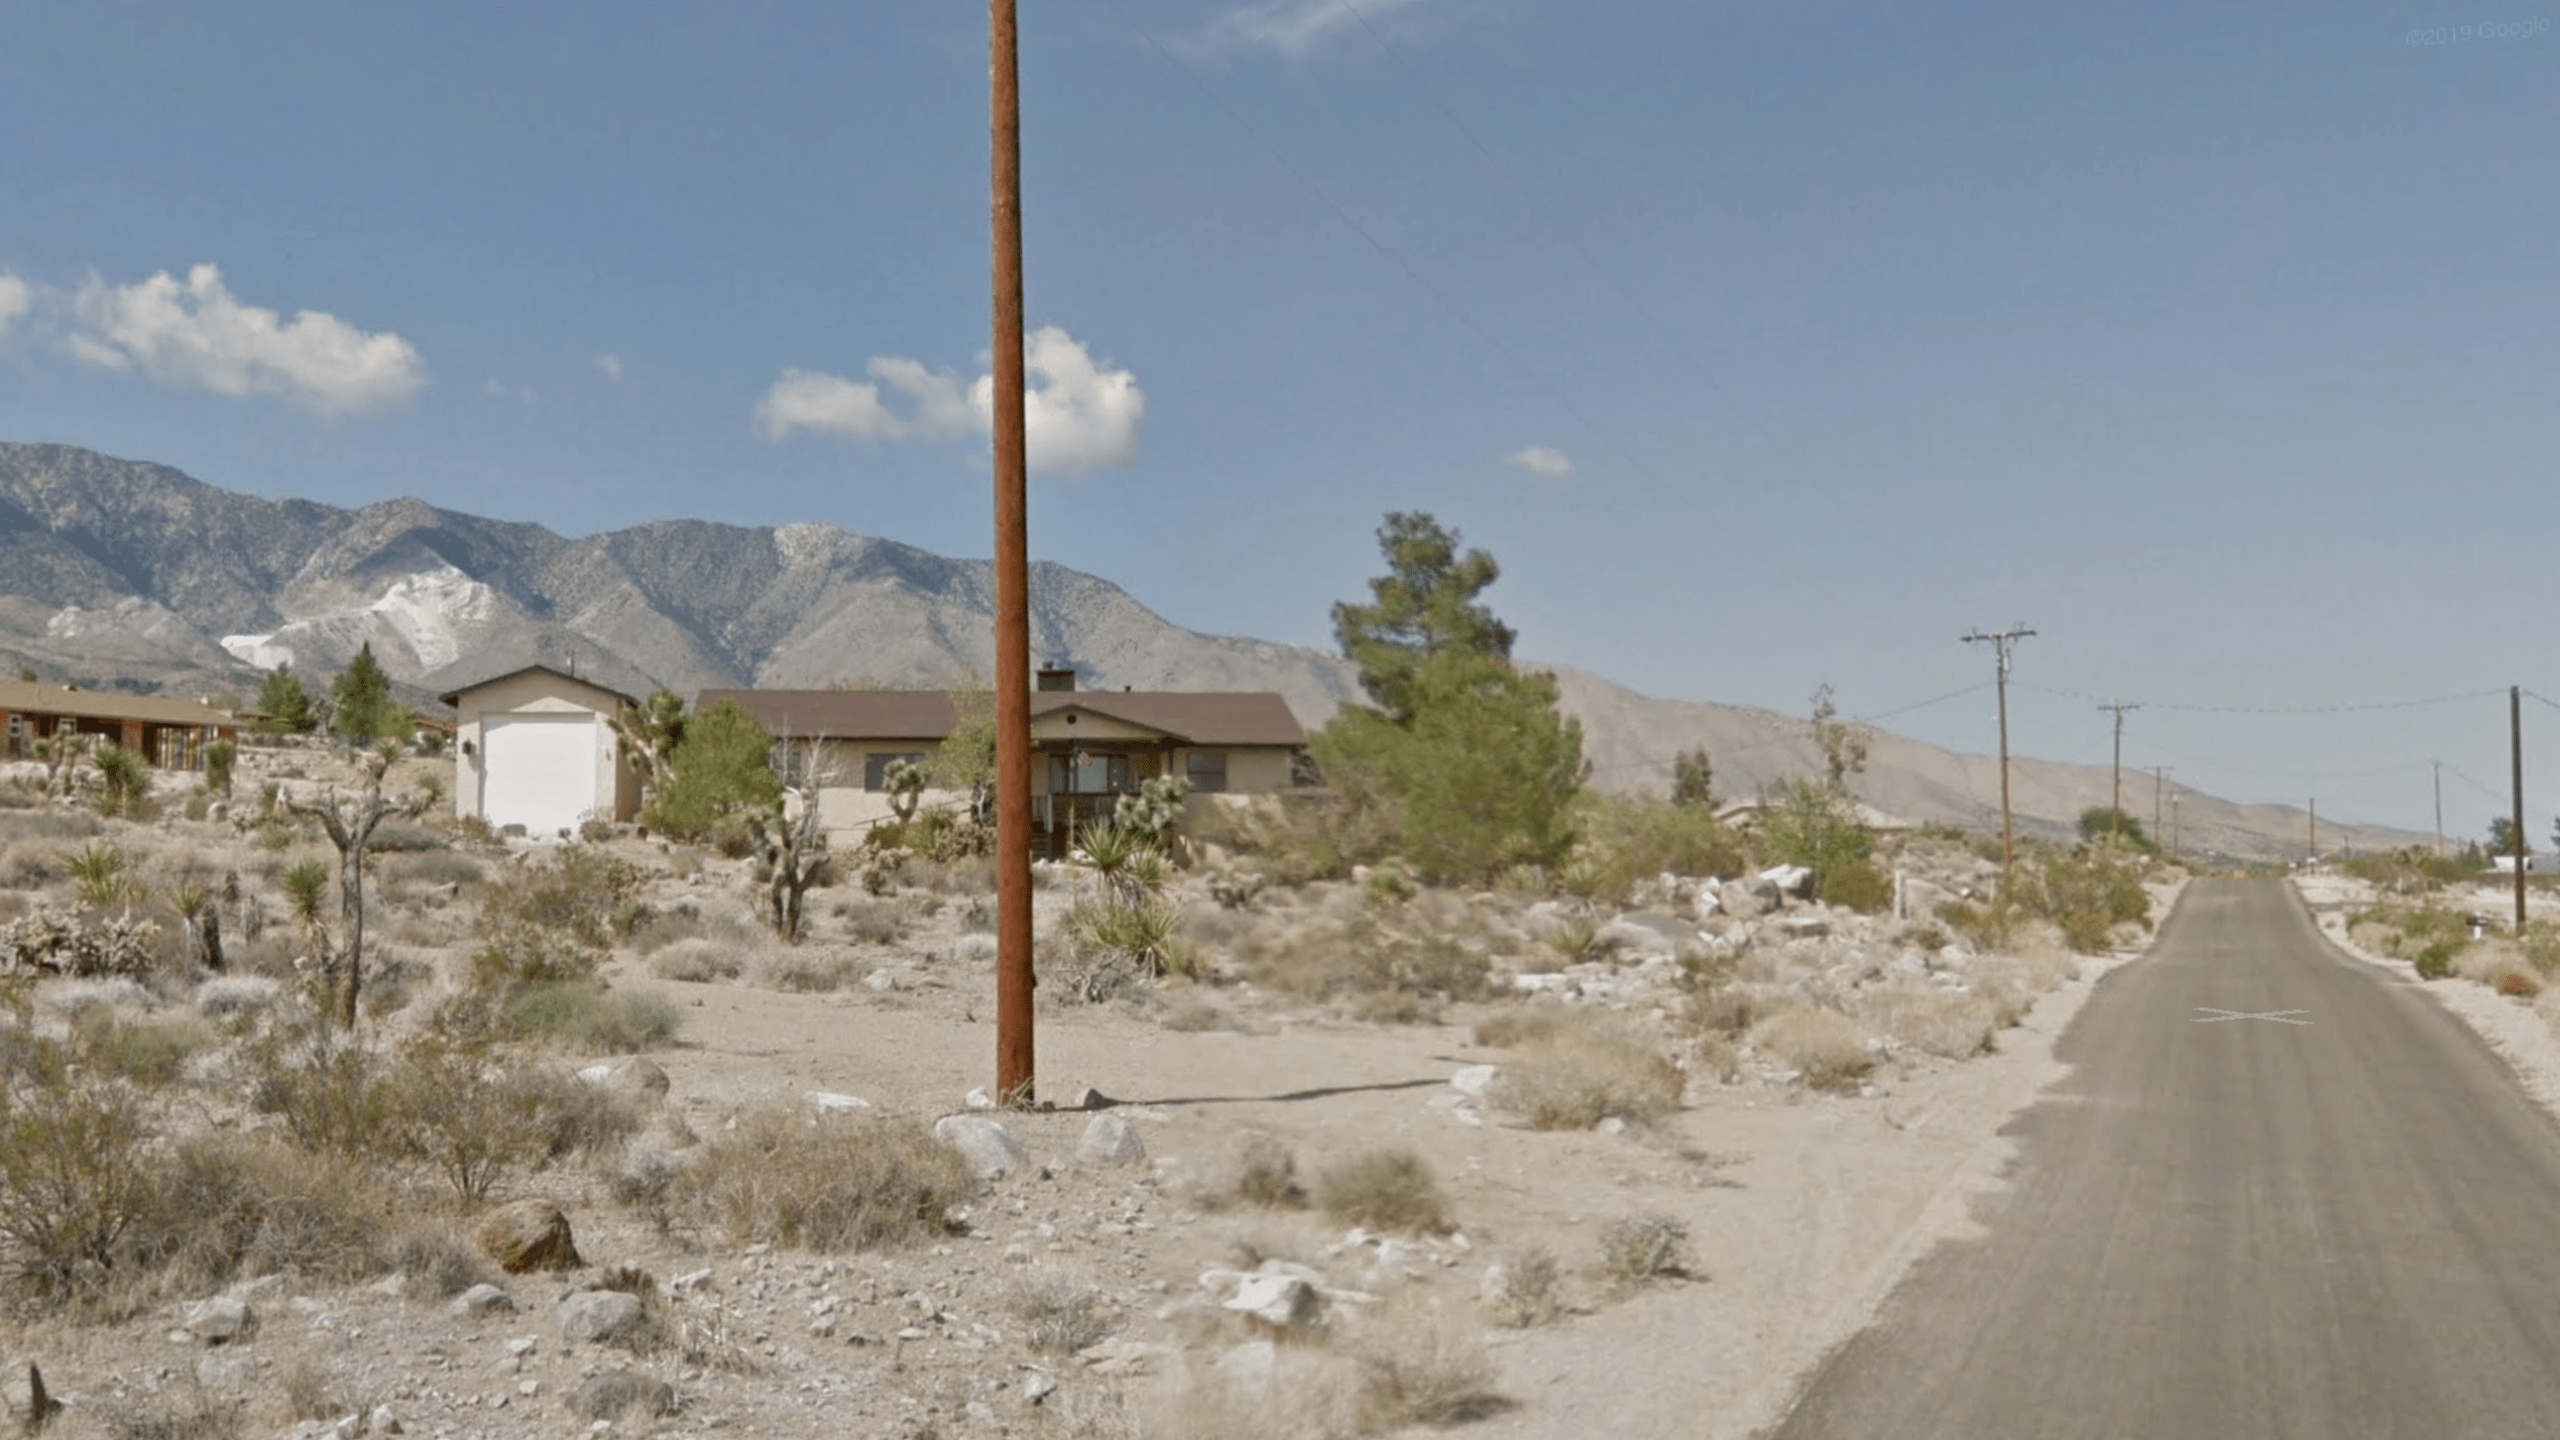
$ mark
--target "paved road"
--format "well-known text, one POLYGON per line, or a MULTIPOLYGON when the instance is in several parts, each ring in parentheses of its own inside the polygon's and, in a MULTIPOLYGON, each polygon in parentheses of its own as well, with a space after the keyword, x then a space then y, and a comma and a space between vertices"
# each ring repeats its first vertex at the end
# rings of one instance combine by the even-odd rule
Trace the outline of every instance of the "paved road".
POLYGON ((2059 1043, 2074 1073, 2012 1125, 2021 1147, 2010 1191, 1985 1212, 1986 1237, 1938 1248, 1896 1290, 1879 1319, 1818 1369, 1774 1440, 2128 1437, 2384 1437, 2447 1440, 2560 1436, 2560 1131, 2475 1037, 2414 989, 2328 948, 2287 885, 2196 882, 2148 958, 2110 974, 2059 1043), (2216 1010, 2306 1020, 2200 1019, 2216 1010))

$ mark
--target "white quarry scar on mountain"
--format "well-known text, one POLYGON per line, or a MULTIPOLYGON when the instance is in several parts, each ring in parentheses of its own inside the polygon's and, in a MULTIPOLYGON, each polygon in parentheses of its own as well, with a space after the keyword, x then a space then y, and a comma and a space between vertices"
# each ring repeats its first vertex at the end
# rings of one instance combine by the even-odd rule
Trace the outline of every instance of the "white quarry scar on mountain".
POLYGON ((325 626, 341 631, 377 623, 402 640, 423 670, 437 670, 460 659, 468 640, 467 627, 484 624, 495 617, 500 605, 492 589, 451 566, 401 577, 363 609, 298 618, 270 634, 224 636, 220 642, 224 650, 246 663, 264 669, 295 662, 294 634, 325 626))

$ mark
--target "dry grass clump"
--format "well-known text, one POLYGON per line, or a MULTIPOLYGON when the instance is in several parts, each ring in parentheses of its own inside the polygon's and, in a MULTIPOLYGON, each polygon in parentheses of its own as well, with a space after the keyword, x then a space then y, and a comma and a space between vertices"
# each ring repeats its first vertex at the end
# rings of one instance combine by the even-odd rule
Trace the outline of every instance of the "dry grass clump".
POLYGON ((1527 1328, 1555 1321, 1565 1312, 1562 1267, 1554 1255, 1542 1247, 1532 1246, 1512 1255, 1491 1274, 1484 1301, 1498 1323, 1510 1328, 1527 1328))
POLYGON ((1093 1285, 1066 1275, 1037 1272, 1023 1276, 1011 1285, 1003 1300, 1007 1310, 1023 1323, 1025 1341, 1034 1349, 1053 1355, 1071 1355, 1107 1338, 1115 1328, 1108 1304, 1093 1285))
POLYGON ((834 907, 834 915, 844 922, 849 938, 855 943, 882 946, 893 945, 907 933, 907 911, 896 903, 874 900, 847 900, 834 907))
POLYGON ((889 1118, 843 1117, 816 1124, 790 1110, 771 1110, 749 1115, 736 1128, 705 1144, 696 1159, 675 1176, 668 1197, 674 1209, 720 1229, 737 1244, 772 1243, 817 1251, 865 1250, 944 1234, 947 1209, 969 1192, 973 1180, 961 1159, 916 1121, 889 1118))
POLYGON ((1992 1051, 2003 1019, 2003 1007, 1992 997, 1927 987, 1898 987, 1872 993, 1863 1000, 1860 1011, 1868 1026, 1903 1047, 1946 1058, 1962 1059, 1992 1051))
POLYGON ((1518 1113, 1536 1130, 1587 1129, 1611 1117, 1638 1124, 1654 1122, 1677 1110, 1687 1078, 1652 1038, 1623 1019, 1595 1013, 1577 1013, 1522 1045, 1519 1053, 1500 1068, 1488 1099, 1502 1108, 1518 1113))
POLYGON ((853 982, 859 965, 853 956, 837 951, 774 947, 758 958, 752 970, 753 982, 761 987, 795 993, 831 993, 853 982))
POLYGON ((1799 1008, 1781 1011, 1760 1022, 1753 1031, 1753 1043, 1766 1054, 1799 1073, 1804 1083, 1819 1090, 1854 1090, 1876 1063, 1866 1044, 1862 1028, 1848 1016, 1832 1009, 1799 1008))
POLYGON ((1250 1130, 1237 1134, 1227 1154, 1202 1177, 1195 1200, 1205 1209, 1212 1210, 1242 1206, 1271 1209, 1301 1207, 1307 1203, 1307 1193, 1297 1176, 1294 1154, 1286 1143, 1266 1132, 1250 1130))
POLYGON ((1197 994, 1183 994, 1166 1000, 1157 1022, 1166 1030, 1184 1033, 1203 1033, 1237 1029, 1234 1018, 1214 1001, 1197 994))
POLYGON ((1471 1032, 1472 1042, 1480 1047, 1511 1048, 1549 1039, 1576 1023, 1576 1017, 1561 1004, 1551 1000, 1539 1000, 1494 1011, 1476 1021, 1471 1032))
MULTIPOLYGON (((1364 997, 1400 993, 1426 1003, 1406 1008, 1417 1018, 1437 1017, 1437 1005, 1492 997, 1490 949, 1479 918, 1436 892, 1425 892, 1404 903, 1384 907, 1370 903, 1358 890, 1340 888, 1323 891, 1311 907, 1256 911, 1232 941, 1234 959, 1252 981, 1286 996, 1322 1002, 1360 1002, 1364 997)), ((1400 1018, 1397 1008, 1365 1007, 1374 1018, 1400 1018)))
POLYGON ((246 1400, 218 1398, 199 1384, 169 1387, 143 1399, 110 1404, 100 1418, 100 1430, 110 1440, 234 1440, 246 1434, 246 1400))
POLYGON ((1416 1426, 1446 1428, 1485 1419, 1512 1408, 1512 1403, 1495 1388, 1496 1369, 1479 1336, 1433 1307, 1405 1305, 1361 1328, 1355 1412, 1364 1433, 1382 1434, 1416 1426))
POLYGON ((1689 1232, 1685 1223, 1671 1217, 1653 1213, 1640 1213, 1615 1219, 1603 1227, 1599 1240, 1601 1270, 1605 1276, 1621 1289, 1634 1289, 1663 1278, 1686 1276, 1690 1269, 1689 1232))
POLYGON ((210 1032, 191 1016, 160 1020, 127 1020, 105 1010, 91 1009, 75 1017, 73 1039, 82 1064, 93 1074, 123 1079, 144 1088, 158 1088, 177 1082, 188 1060, 214 1043, 210 1032))
POLYGON ((358 1156, 314 1152, 262 1137, 216 1133, 183 1143, 169 1156, 121 1244, 132 1265, 165 1294, 199 1294, 244 1279, 291 1269, 312 1280, 345 1283, 379 1273, 391 1264, 395 1248, 387 1236, 387 1222, 399 1211, 399 1198, 374 1167, 358 1156))
POLYGON ((1430 1167, 1416 1153, 1401 1149, 1381 1149, 1360 1153, 1327 1168, 1319 1177, 1314 1196, 1318 1208, 1337 1222, 1373 1230, 1438 1235, 1454 1228, 1446 1200, 1430 1167))
POLYGON ((427 1299, 444 1299, 461 1293, 480 1283, 496 1283, 503 1275, 479 1250, 457 1224, 428 1221, 405 1227, 390 1239, 385 1259, 389 1268, 421 1286, 427 1299))
POLYGON ((658 979, 691 983, 717 983, 737 980, 745 973, 748 956, 736 944, 703 937, 678 939, 650 953, 648 965, 650 974, 658 979))

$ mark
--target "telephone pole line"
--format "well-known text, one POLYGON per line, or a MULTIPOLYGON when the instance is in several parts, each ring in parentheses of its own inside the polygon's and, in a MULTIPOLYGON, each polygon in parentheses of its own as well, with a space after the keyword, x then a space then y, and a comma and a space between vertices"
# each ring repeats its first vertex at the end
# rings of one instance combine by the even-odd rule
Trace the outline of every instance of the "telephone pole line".
POLYGON ((2510 686, 2512 787, 2512 846, 2515 871, 2515 923, 2520 936, 2526 921, 2526 867, 2527 845, 2524 827, 2523 769, 2521 735, 2520 686, 2510 686))
MULTIPOLYGON (((2111 803, 2111 835, 2120 841, 2122 814, 2121 755, 2125 712, 2141 708, 2139 703, 2111 702, 2096 707, 2114 713, 2113 797, 2111 803)), ((2158 822, 2155 817, 2154 840, 2158 837, 2158 822)))
POLYGON ((2435 823, 2435 854, 2440 860, 2444 853, 2444 840, 2441 789, 2442 761, 2430 761, 2433 774, 2435 823))
POLYGON ((2017 641, 2037 633, 2021 625, 2013 625, 2010 629, 1994 632, 1971 632, 1960 638, 1967 643, 1990 642, 1995 648, 1998 701, 2004 883, 2012 867, 2014 855, 2008 746, 2008 718, 2006 688, 2012 663, 2011 647, 2017 641))
POLYGON ((1027 1109, 1035 1100, 1030 782, 1026 399, 1025 395, 1017 22, 1015 0, 990 0, 992 296, 992 411, 995 518, 994 556, 995 610, 997 981, 997 1101, 1002 1106, 1027 1109))

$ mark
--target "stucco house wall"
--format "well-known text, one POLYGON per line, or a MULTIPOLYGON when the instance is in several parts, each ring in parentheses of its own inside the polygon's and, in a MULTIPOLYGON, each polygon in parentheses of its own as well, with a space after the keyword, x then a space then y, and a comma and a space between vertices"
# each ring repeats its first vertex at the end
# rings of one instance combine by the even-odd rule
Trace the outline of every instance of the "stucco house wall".
POLYGON ((621 760, 613 720, 636 701, 613 690, 539 666, 468 686, 439 698, 456 708, 454 800, 457 818, 487 817, 489 811, 487 742, 490 722, 515 717, 585 717, 585 792, 592 797, 591 814, 619 822, 635 818, 640 804, 640 776, 621 760))

